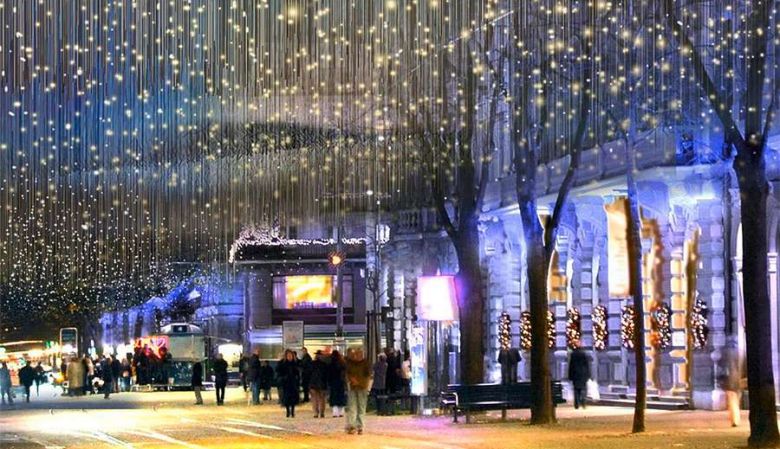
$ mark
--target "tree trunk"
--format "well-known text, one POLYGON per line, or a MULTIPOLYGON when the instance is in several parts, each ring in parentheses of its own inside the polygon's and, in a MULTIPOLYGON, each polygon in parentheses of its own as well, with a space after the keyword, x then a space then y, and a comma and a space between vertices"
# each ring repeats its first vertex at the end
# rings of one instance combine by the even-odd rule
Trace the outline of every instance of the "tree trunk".
POLYGON ((772 363, 771 320, 771 307, 767 283, 768 268, 767 263, 767 209, 768 185, 763 158, 762 148, 751 148, 761 145, 745 141, 746 148, 740 148, 734 166, 739 181, 741 200, 742 244, 743 260, 742 264, 747 358, 747 372, 750 408, 750 436, 748 442, 751 447, 774 447, 780 444, 777 420, 772 363))
MULTIPOLYGON (((627 231, 629 250, 629 285, 635 313, 634 334, 634 350, 636 370, 636 396, 632 430, 633 433, 645 432, 645 418, 647 387, 647 373, 645 343, 645 326, 644 301, 641 280, 641 260, 642 256, 640 234, 641 227, 636 186, 632 176, 629 172, 627 177, 628 203, 628 227, 627 231)), ((633 170, 629 165, 628 171, 633 170)))
POLYGON ((484 314, 484 293, 482 275, 480 266, 478 224, 476 217, 463 222, 455 240, 453 241, 458 258, 459 270, 456 276, 456 285, 459 303, 461 371, 461 383, 468 384, 484 383, 484 329, 485 325, 484 314))
POLYGON ((536 210, 536 202, 531 200, 519 205, 520 209, 526 248, 527 271, 530 306, 532 340, 531 357, 531 386, 533 394, 531 412, 531 424, 549 424, 555 422, 555 408, 552 401, 551 374, 549 364, 548 329, 547 314, 548 310, 547 281, 549 262, 543 243, 544 232, 539 221, 536 210))

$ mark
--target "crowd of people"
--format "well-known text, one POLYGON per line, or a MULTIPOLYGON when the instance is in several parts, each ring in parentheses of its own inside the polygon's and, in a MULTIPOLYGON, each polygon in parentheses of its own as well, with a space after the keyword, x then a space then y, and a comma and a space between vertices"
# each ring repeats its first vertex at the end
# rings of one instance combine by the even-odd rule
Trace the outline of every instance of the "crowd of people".
MULTIPOLYGON (((410 373, 408 355, 404 360, 399 352, 389 349, 379 355, 376 362, 372 366, 361 349, 350 349, 344 357, 337 349, 327 353, 318 349, 313 356, 303 347, 300 354, 288 348, 273 368, 268 360, 261 360, 259 350, 250 355, 242 357, 239 363, 240 382, 251 404, 259 405, 264 401, 271 401, 273 386, 277 388, 277 402, 285 408, 287 418, 294 418, 300 404, 311 403, 314 418, 325 418, 328 405, 333 418, 346 417, 346 432, 362 434, 364 426, 364 417, 369 396, 408 392, 410 373)), ((228 365, 222 355, 218 354, 211 364, 216 394, 216 405, 224 405, 224 399, 228 365)), ((191 382, 197 405, 204 404, 202 395, 205 371, 202 363, 198 362, 193 365, 191 382)))
MULTIPOLYGON (((25 396, 25 401, 30 403, 31 392, 32 386, 35 385, 36 391, 36 395, 39 395, 41 384, 47 381, 45 371, 40 361, 34 368, 31 363, 25 360, 21 360, 22 368, 18 371, 19 383, 23 388, 25 396)), ((0 363, 0 395, 2 398, 2 404, 13 404, 14 394, 12 390, 11 372, 6 362, 0 363)))
POLYGON ((67 395, 72 396, 82 396, 90 394, 103 394, 105 399, 109 399, 110 394, 130 390, 130 384, 132 372, 132 368, 129 361, 125 358, 120 361, 118 357, 108 355, 94 359, 88 356, 81 357, 75 356, 63 360, 60 370, 67 382, 67 395))

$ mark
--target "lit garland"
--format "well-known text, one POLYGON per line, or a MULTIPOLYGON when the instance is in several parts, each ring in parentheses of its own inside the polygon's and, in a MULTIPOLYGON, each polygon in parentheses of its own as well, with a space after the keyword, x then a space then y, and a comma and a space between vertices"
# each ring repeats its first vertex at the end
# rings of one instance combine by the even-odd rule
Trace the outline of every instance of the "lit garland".
MULTIPOLYGON (((252 246, 282 246, 286 247, 303 246, 332 246, 336 245, 336 239, 292 239, 281 236, 278 226, 273 226, 269 229, 264 227, 248 226, 241 231, 239 236, 233 243, 230 248, 228 258, 228 263, 233 263, 237 254, 241 249, 252 246)), ((369 239, 364 238, 342 238, 341 240, 344 245, 357 245, 369 243, 369 239)))
POLYGON ((527 351, 531 350, 532 346, 532 335, 531 316, 529 311, 523 311, 521 315, 520 328, 520 345, 523 350, 527 351))
POLYGON ((556 344, 556 338, 555 340, 556 335, 555 328, 555 317, 552 311, 548 310, 547 313, 547 320, 548 328, 547 326, 548 342, 548 348, 554 348, 556 344))
POLYGON ((690 323, 691 329, 693 333, 693 343, 695 349, 705 349, 708 342, 708 337, 709 331, 707 314, 708 308, 705 302, 697 298, 691 314, 690 323))
MULTIPOLYGON (((521 313, 520 332, 520 344, 522 349, 527 351, 532 349, 532 335, 531 314, 527 310, 521 313)), ((548 347, 553 348, 555 345, 555 319, 554 314, 550 311, 547 312, 547 327, 548 347)))
POLYGON ((622 346, 627 349, 632 350, 634 349, 635 323, 636 314, 633 305, 627 305, 622 308, 621 317, 621 334, 622 346))
POLYGON ((501 349, 509 349, 511 346, 511 318, 507 312, 503 312, 500 316, 499 321, 498 334, 499 344, 501 349))
POLYGON ((567 312, 566 337, 568 348, 575 349, 575 342, 579 342, 582 336, 581 327, 581 314, 577 308, 570 308, 567 312))
POLYGON ((671 343, 672 336, 671 331, 671 312, 669 306, 665 303, 661 303, 651 314, 651 323, 653 332, 652 343, 655 348, 661 350, 668 348, 671 343))
POLYGON ((593 346, 595 350, 602 351, 607 349, 608 341, 608 330, 607 311, 606 307, 602 305, 594 307, 592 314, 593 338, 593 346))

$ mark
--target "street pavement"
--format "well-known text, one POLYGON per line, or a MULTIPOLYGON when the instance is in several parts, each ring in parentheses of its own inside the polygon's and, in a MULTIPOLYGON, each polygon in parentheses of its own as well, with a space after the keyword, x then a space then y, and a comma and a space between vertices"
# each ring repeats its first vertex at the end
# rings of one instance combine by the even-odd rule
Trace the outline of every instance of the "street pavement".
POLYGON ((610 407, 589 407, 584 411, 561 405, 558 410, 559 424, 541 427, 528 425, 529 411, 510 411, 507 422, 501 422, 500 413, 479 414, 472 424, 454 424, 449 416, 368 416, 365 434, 348 436, 344 431, 344 418, 315 419, 308 404, 300 406, 294 419, 285 418, 284 409, 272 403, 256 406, 249 406, 243 391, 238 388, 229 388, 225 407, 214 406, 213 392, 205 392, 206 405, 194 406, 192 392, 120 393, 106 400, 99 395, 75 398, 61 397, 50 388, 44 388, 30 404, 21 403, 18 398, 13 407, 0 407, 0 449, 130 448, 187 448, 191 449, 236 448, 344 449, 353 448, 381 449, 574 448, 724 448, 745 447, 748 423, 737 429, 729 428, 725 412, 689 411, 648 411, 648 432, 638 436, 630 435, 631 409, 610 407))

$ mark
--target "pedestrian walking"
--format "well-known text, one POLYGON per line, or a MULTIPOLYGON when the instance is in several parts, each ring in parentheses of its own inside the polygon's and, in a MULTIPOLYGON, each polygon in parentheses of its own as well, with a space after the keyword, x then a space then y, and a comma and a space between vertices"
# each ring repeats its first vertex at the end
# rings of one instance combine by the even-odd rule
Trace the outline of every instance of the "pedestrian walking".
POLYGON ((356 432, 362 435, 364 426, 364 418, 366 411, 368 392, 370 387, 372 370, 369 362, 364 356, 362 349, 354 349, 349 352, 346 362, 346 374, 349 390, 348 389, 347 422, 346 429, 347 433, 352 434, 356 432))
POLYGON ((21 362, 26 364, 19 370, 18 375, 20 384, 23 386, 26 399, 27 404, 30 402, 31 388, 35 380, 36 375, 34 370, 30 364, 23 360, 21 362))
POLYGON ((736 339, 730 338, 727 342, 725 347, 721 351, 721 357, 718 366, 719 373, 717 377, 718 386, 726 393, 727 406, 730 423, 732 427, 737 427, 741 424, 740 408, 742 385, 742 378, 741 359, 736 339))
POLYGON ((308 352, 307 348, 303 346, 302 351, 302 355, 300 359, 301 379, 301 386, 303 393, 303 403, 309 402, 309 398, 310 382, 312 374, 312 359, 308 352))
POLYGON ((587 383, 591 376, 590 363, 590 359, 582 348, 579 341, 572 342, 573 349, 569 358, 568 377, 572 384, 574 392, 574 404, 576 410, 581 406, 584 409, 586 405, 587 383))
POLYGON ((273 385, 274 379, 274 370, 266 359, 262 364, 259 377, 260 388, 263 390, 263 400, 269 401, 272 399, 271 394, 271 390, 273 385))
POLYGON ((391 348, 386 348, 387 360, 386 389, 389 396, 401 389, 402 384, 401 369, 401 363, 400 354, 395 350, 391 348))
POLYGON ((282 391, 282 402, 286 409, 287 414, 287 418, 291 418, 295 417, 295 408, 300 400, 299 390, 300 386, 300 370, 299 363, 293 351, 286 350, 283 359, 277 367, 277 373, 282 391))
POLYGON ((227 371, 228 365, 222 354, 217 354, 216 360, 214 362, 213 367, 217 400, 217 405, 219 406, 224 405, 224 401, 226 388, 228 377, 227 371))
POLYGON ((328 379, 329 401, 332 411, 333 418, 344 416, 344 408, 347 404, 346 385, 346 381, 345 374, 346 368, 344 360, 339 351, 334 350, 331 355, 331 362, 328 371, 328 379))
POLYGON ((314 413, 314 418, 324 418, 326 396, 327 394, 327 365, 324 360, 324 356, 321 350, 317 350, 311 365, 311 372, 309 385, 314 413))
POLYGON ((203 366, 200 361, 196 361, 193 365, 192 369, 191 384, 193 390, 195 395, 196 401, 195 405, 202 405, 203 401, 201 393, 203 386, 203 366))
POLYGON ((5 361, 0 364, 0 398, 2 398, 2 404, 6 404, 6 395, 8 399, 8 404, 13 404, 13 400, 11 388, 11 379, 10 372, 5 361))
POLYGON ((244 354, 243 353, 239 361, 239 377, 242 388, 245 393, 249 391, 249 383, 248 376, 250 357, 244 354))
POLYGON ((262 385, 261 380, 262 366, 259 357, 259 350, 256 350, 248 360, 245 376, 247 382, 249 382, 252 392, 252 405, 260 405, 260 392, 262 385))
POLYGON ((122 369, 121 373, 122 385, 122 390, 126 392, 130 391, 132 376, 132 364, 126 359, 128 358, 123 358, 121 363, 122 369))
POLYGON ((94 378, 94 364, 89 356, 85 355, 81 361, 83 368, 83 374, 82 389, 85 394, 94 394, 94 390, 92 382, 94 378))
POLYGON ((109 356, 104 358, 100 363, 100 377, 103 382, 103 387, 104 399, 109 399, 112 391, 113 393, 114 376, 112 366, 113 359, 109 356))
POLYGON ((122 364, 116 356, 111 356, 111 369, 113 382, 112 383, 113 393, 120 393, 120 381, 122 373, 122 364))
POLYGON ((39 361, 35 368, 35 377, 36 395, 38 398, 40 385, 41 384, 46 382, 46 377, 45 371, 40 361, 39 361))
POLYGON ((385 394, 387 371, 388 367, 386 355, 384 353, 380 353, 376 361, 373 366, 373 378, 372 393, 376 396, 385 394))

